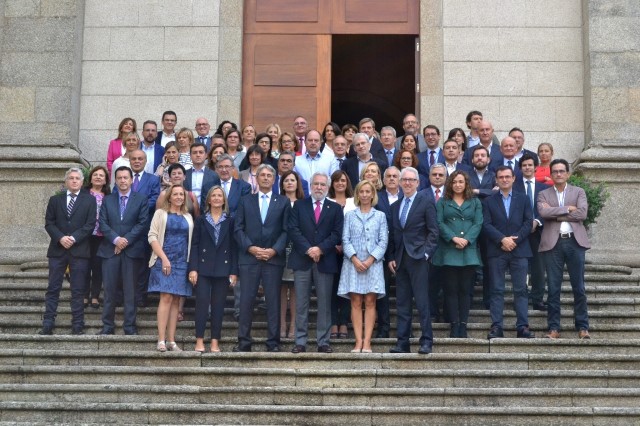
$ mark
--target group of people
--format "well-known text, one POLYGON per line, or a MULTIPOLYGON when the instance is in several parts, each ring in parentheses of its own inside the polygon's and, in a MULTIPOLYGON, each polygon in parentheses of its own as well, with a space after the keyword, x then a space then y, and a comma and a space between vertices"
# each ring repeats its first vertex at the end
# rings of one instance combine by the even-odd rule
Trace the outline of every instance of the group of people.
POLYGON ((84 334, 84 308, 100 308, 100 288, 104 288, 101 334, 115 334, 115 306, 124 306, 123 333, 137 335, 136 308, 146 306, 148 293, 159 292, 157 351, 180 351, 175 338, 177 323, 183 319, 184 299, 195 295, 195 351, 204 352, 206 324, 210 321, 210 352, 219 352, 226 296, 232 286, 238 331, 236 352, 251 351, 254 308, 262 296, 267 320, 266 351, 281 351, 281 338, 294 338, 293 353, 307 352, 311 292, 317 299, 316 334, 317 352, 332 353, 331 340, 348 337, 348 322, 352 324, 355 342, 352 352, 371 352, 376 323, 376 337, 390 337, 389 289, 395 284, 397 317, 397 341, 391 353, 409 353, 413 306, 417 307, 421 331, 418 353, 431 354, 433 345, 432 321, 450 322, 450 337, 465 339, 474 283, 482 283, 483 301, 492 318, 488 339, 503 337, 505 274, 511 275, 518 338, 534 338, 528 322, 528 307, 548 311, 548 339, 560 337, 560 293, 563 269, 567 265, 574 296, 575 326, 580 339, 590 338, 584 280, 584 259, 589 243, 583 224, 588 208, 584 191, 568 184, 569 162, 553 158, 553 146, 542 142, 536 154, 524 148, 524 131, 515 127, 500 142, 480 111, 471 111, 465 120, 470 133, 456 127, 440 147, 440 130, 433 124, 421 128, 414 114, 403 117, 404 136, 397 137, 395 129, 387 125, 378 132, 371 117, 341 127, 331 121, 320 131, 308 128, 306 117, 295 117, 291 133, 272 123, 260 134, 250 124, 239 130, 235 124, 224 120, 212 136, 207 119, 197 118, 194 133, 186 127, 176 131, 177 114, 167 110, 163 115, 161 133, 152 119, 144 122, 140 141, 135 119, 125 117, 108 149, 107 165, 91 168, 85 184, 82 169, 69 169, 65 176, 65 190, 48 201, 45 227, 51 238, 48 254, 50 272, 42 334, 53 334, 59 294, 66 268, 70 269, 72 334, 84 334))

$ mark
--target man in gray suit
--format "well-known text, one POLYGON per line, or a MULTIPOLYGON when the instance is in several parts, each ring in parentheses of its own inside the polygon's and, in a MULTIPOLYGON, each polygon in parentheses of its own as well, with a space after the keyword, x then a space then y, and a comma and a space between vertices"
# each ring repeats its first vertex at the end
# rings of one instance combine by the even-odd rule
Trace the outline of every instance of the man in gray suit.
POLYGON ((587 216, 588 205, 584 189, 566 184, 570 175, 568 162, 563 159, 555 159, 550 164, 551 176, 555 186, 540 192, 537 201, 538 212, 545 222, 542 233, 539 250, 543 255, 546 268, 548 285, 548 330, 547 338, 556 339, 560 337, 560 297, 564 266, 567 266, 574 297, 574 305, 575 325, 580 339, 589 339, 589 324, 584 279, 585 251, 591 247, 583 223, 587 216))

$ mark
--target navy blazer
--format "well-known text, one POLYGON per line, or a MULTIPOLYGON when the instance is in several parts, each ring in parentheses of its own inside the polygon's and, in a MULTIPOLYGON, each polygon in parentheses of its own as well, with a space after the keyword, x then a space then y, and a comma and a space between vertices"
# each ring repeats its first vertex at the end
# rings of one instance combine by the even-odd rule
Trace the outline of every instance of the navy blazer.
MULTIPOLYGON (((156 171, 159 165, 163 163, 164 149, 156 138, 156 140, 154 144, 154 159, 153 170, 156 171)), ((144 143, 142 141, 139 148, 142 149, 144 143)))
MULTIPOLYGON (((303 179, 298 175, 299 179, 301 180, 304 197, 308 197, 309 195, 309 184, 307 180, 303 179)), ((276 173, 274 184, 272 188, 272 191, 277 194, 280 194, 280 190, 279 181, 280 177, 281 176, 276 173)))
POLYGON ((96 200, 90 193, 81 190, 77 196, 70 217, 67 216, 67 189, 63 193, 50 197, 45 216, 45 229, 51 239, 47 252, 47 257, 62 257, 67 251, 58 241, 65 236, 70 236, 74 238, 75 242, 68 251, 71 255, 81 258, 90 258, 89 236, 92 234, 96 224, 96 211, 97 207, 96 200))
POLYGON ((136 192, 143 194, 148 197, 149 219, 149 224, 156 209, 156 203, 159 195, 161 191, 160 188, 160 177, 149 173, 143 173, 141 178, 136 192))
MULTIPOLYGON (((348 158, 342 163, 341 170, 345 172, 349 177, 352 186, 355 190, 355 186, 359 183, 360 179, 359 168, 359 160, 357 156, 356 157, 348 158)), ((380 170, 380 174, 381 178, 382 178, 387 167, 386 155, 384 161, 380 161, 376 158, 372 156, 370 161, 376 162, 380 170)))
POLYGON ((486 198, 483 204, 483 235, 486 241, 487 253, 487 257, 497 257, 507 253, 501 249, 501 240, 507 236, 517 236, 516 242, 517 246, 514 250, 509 253, 516 257, 531 257, 532 253, 528 240, 532 226, 532 211, 529 207, 529 202, 524 194, 512 190, 512 195, 508 218, 507 216, 502 197, 502 192, 498 192, 486 198))
POLYGON ((325 198, 318 223, 315 222, 314 208, 312 196, 294 202, 288 224, 288 232, 289 238, 294 245, 289 257, 288 268, 295 270, 309 270, 314 262, 306 253, 311 247, 318 246, 323 253, 317 265, 320 273, 337 273, 341 265, 338 261, 337 252, 335 246, 341 244, 344 218, 342 207, 338 204, 325 198))
POLYGON ((495 173, 488 169, 486 169, 481 182, 479 180, 476 171, 472 168, 471 172, 469 172, 470 179, 470 183, 473 189, 478 189, 479 191, 478 197, 482 200, 489 196, 494 194, 495 192, 493 189, 496 185, 495 173))
MULTIPOLYGON (((534 180, 535 182, 534 194, 533 213, 533 219, 538 220, 542 225, 544 222, 543 218, 539 215, 537 203, 538 195, 541 191, 546 189, 550 187, 550 186, 540 182, 534 180)), ((521 178, 517 178, 513 186, 513 191, 516 192, 522 193, 526 195, 526 190, 523 177, 519 177, 521 178)))
MULTIPOLYGON (((390 225, 391 204, 389 202, 388 194, 385 188, 377 192, 378 198, 378 203, 373 207, 376 209, 382 211, 385 215, 387 219, 387 224, 390 225)), ((401 201, 403 197, 403 194, 401 190, 399 190, 398 197, 397 201, 401 201)))
POLYGON ((239 247, 239 265, 254 265, 260 262, 248 252, 249 247, 254 246, 262 248, 273 248, 277 254, 266 262, 278 266, 285 266, 285 250, 287 242, 287 225, 290 208, 290 200, 285 196, 272 193, 264 225, 261 220, 260 205, 260 192, 242 197, 235 218, 235 238, 239 247))
MULTIPOLYGON (((474 170, 472 166, 467 165, 460 162, 456 163, 456 171, 463 171, 470 175, 473 170, 474 170)), ((448 169, 447 168, 447 178, 449 175, 448 169)), ((445 165, 447 164, 445 163, 444 163, 445 165)))
POLYGON ((147 252, 145 248, 147 241, 146 231, 148 227, 148 217, 149 213, 147 197, 143 194, 131 191, 123 217, 120 217, 120 195, 117 189, 111 194, 104 197, 100 212, 99 218, 100 230, 104 234, 104 238, 98 249, 97 256, 104 258, 110 258, 115 255, 114 251, 115 247, 112 241, 117 237, 123 237, 127 239, 129 244, 121 253, 131 258, 145 258, 147 252))
POLYGON ((417 193, 410 207, 404 229, 400 224, 400 209, 405 201, 394 203, 391 207, 391 219, 389 229, 389 242, 386 257, 387 261, 396 260, 396 268, 400 265, 404 250, 412 258, 417 260, 425 258, 426 253, 430 260, 436 251, 439 231, 436 215, 435 203, 422 191, 417 193))
MULTIPOLYGON (((205 199, 208 192, 210 188, 216 185, 220 185, 220 180, 218 174, 209 168, 210 167, 204 166, 204 172, 203 181, 201 187, 201 201, 200 199, 201 212, 204 212, 203 206, 204 206, 203 200, 205 199)), ((192 191, 192 183, 193 167, 186 172, 184 184, 184 188, 188 191, 192 191)))
POLYGON ((201 215, 196 219, 192 238, 192 242, 189 261, 189 271, 197 271, 199 276, 212 277, 227 277, 230 275, 238 275, 238 251, 236 242, 234 236, 234 218, 229 216, 220 224, 220 231, 217 245, 215 242, 215 232, 213 227, 206 219, 205 215, 201 215))
MULTIPOLYGON (((498 144, 492 143, 491 147, 490 160, 488 167, 490 170, 495 172, 499 166, 502 166, 504 158, 500 150, 500 146, 498 144)), ((475 149, 482 145, 476 145, 471 148, 466 150, 463 156, 462 163, 466 164, 473 167, 471 160, 475 149)))
MULTIPOLYGON (((429 158, 429 152, 432 149, 427 149, 426 151, 420 152, 418 155, 417 153, 418 163, 417 169, 420 175, 421 174, 428 177, 430 173, 429 174, 430 169, 429 158)), ((439 163, 444 164, 445 160, 442 149, 441 148, 437 156, 435 163, 439 163)))

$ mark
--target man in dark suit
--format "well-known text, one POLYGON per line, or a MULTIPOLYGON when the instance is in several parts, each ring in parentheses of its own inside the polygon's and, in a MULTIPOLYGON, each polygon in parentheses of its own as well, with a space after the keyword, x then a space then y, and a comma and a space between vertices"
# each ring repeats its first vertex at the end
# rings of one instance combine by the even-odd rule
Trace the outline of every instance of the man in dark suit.
POLYGON ((528 242, 528 238, 532 228, 532 211, 525 195, 512 190, 515 177, 512 169, 507 166, 500 166, 496 173, 499 191, 485 200, 483 204, 483 230, 487 243, 488 270, 491 282, 491 290, 490 309, 492 324, 488 339, 503 337, 503 322, 505 275, 508 269, 511 276, 516 317, 517 338, 533 338, 534 334, 529 330, 528 315, 528 297, 526 283, 528 260, 531 256, 531 249, 528 242))
POLYGON ((394 203, 391 208, 391 220, 389 228, 389 242, 386 257, 390 271, 396 274, 397 324, 397 342, 395 347, 391 348, 390 353, 410 353, 410 338, 412 319, 412 296, 418 310, 422 334, 420 338, 419 354, 432 353, 433 337, 429 306, 428 288, 429 262, 436 249, 439 232, 435 206, 424 193, 417 193, 419 182, 419 174, 415 168, 409 167, 403 169, 400 176, 404 197, 402 201, 394 203))
POLYGON ((362 133, 354 134, 352 146, 355 147, 356 152, 356 156, 349 158, 342 164, 341 168, 349 177, 352 187, 354 187, 360 182, 360 172, 365 168, 367 163, 372 162, 376 162, 380 170, 380 176, 383 176, 384 171, 386 168, 386 156, 384 161, 380 161, 372 156, 370 151, 371 145, 366 134, 362 133))
POLYGON ((104 306, 102 317, 103 327, 99 334, 114 334, 115 328, 114 321, 118 284, 122 283, 124 302, 124 318, 123 325, 124 333, 128 335, 137 335, 136 318, 135 289, 136 279, 139 269, 146 258, 145 244, 147 237, 145 231, 148 226, 149 205, 147 197, 143 194, 132 191, 133 175, 131 169, 125 165, 115 170, 116 191, 104 198, 99 217, 100 229, 104 237, 97 254, 103 259, 104 306))
POLYGON ((584 280, 585 251, 591 247, 583 221, 587 218, 588 204, 585 191, 581 188, 566 184, 570 174, 569 163, 563 159, 554 159, 549 166, 554 186, 540 192, 537 202, 540 215, 546 220, 541 237, 539 251, 544 255, 548 284, 548 333, 545 337, 555 339, 560 338, 560 323, 561 317, 560 298, 564 267, 566 265, 573 293, 574 303, 574 320, 579 339, 590 339, 588 311, 584 280))
POLYGON ((500 150, 500 146, 494 142, 494 131, 493 126, 490 121, 483 120, 480 124, 478 130, 480 141, 480 143, 466 150, 463 156, 462 163, 469 165, 472 165, 472 160, 475 150, 482 146, 486 148, 488 152, 489 162, 488 167, 490 170, 495 172, 499 166, 503 165, 503 156, 500 150))
POLYGON ((517 152, 517 145, 515 139, 509 136, 503 138, 500 145, 500 151, 503 157, 503 161, 502 165, 507 166, 513 170, 515 175, 516 181, 522 178, 521 172, 518 163, 516 156, 517 152))
POLYGON ((487 168, 490 161, 489 151, 483 146, 479 145, 474 151, 471 162, 472 162, 473 170, 469 172, 470 179, 470 183, 473 189, 473 193, 482 200, 495 193, 497 189, 495 177, 495 173, 487 168))
POLYGON ((177 124, 177 114, 173 111, 164 111, 162 117, 162 123, 163 127, 162 131, 158 133, 155 142, 160 145, 164 148, 168 142, 176 140, 175 128, 177 124))
POLYGON ((430 168, 435 164, 442 164, 446 161, 442 150, 439 146, 440 138, 440 131, 438 127, 430 124, 426 126, 423 130, 424 137, 427 147, 425 151, 421 152, 417 155, 418 159, 418 165, 417 169, 419 173, 424 176, 428 176, 430 168))
POLYGON ((448 139, 443 145, 442 151, 444 159, 443 165, 445 165, 447 177, 455 171, 460 170, 470 174, 473 169, 471 166, 458 162, 460 151, 459 145, 456 141, 452 139, 448 139))
MULTIPOLYGON (((242 197, 251 193, 251 186, 245 181, 233 178, 233 172, 235 168, 232 157, 227 154, 224 154, 219 157, 215 167, 220 181, 219 186, 220 184, 227 196, 227 200, 229 207, 229 212, 231 216, 234 216, 237 210, 242 197)), ((213 184, 205 184, 202 188, 202 193, 206 195, 213 184)), ((201 200, 200 207, 200 211, 204 211, 205 206, 203 200, 201 200)))
POLYGON ((190 154, 193 165, 193 167, 186 172, 184 186, 187 191, 192 191, 197 198, 199 205, 203 207, 207 192, 203 192, 203 188, 210 188, 216 185, 220 185, 220 180, 216 172, 212 171, 205 163, 206 159, 207 148, 203 143, 197 142, 190 147, 190 154))
POLYGON ((270 165, 262 164, 257 168, 258 193, 241 198, 235 221, 235 237, 239 247, 239 256, 238 261, 241 281, 243 286, 240 298, 240 310, 238 332, 238 343, 234 350, 236 352, 250 352, 252 348, 251 328, 255 301, 260 282, 264 290, 266 306, 267 330, 266 351, 273 352, 280 352, 280 293, 281 281, 285 263, 285 251, 287 240, 287 222, 291 203, 286 196, 273 194, 272 189, 275 171, 270 165))
MULTIPOLYGON (((395 203, 402 200, 403 194, 399 186, 400 172, 398 168, 394 166, 390 166, 385 170, 383 180, 384 188, 378 192, 378 203, 373 207, 385 213, 387 219, 387 223, 391 223, 391 206, 395 203)), ((376 338, 388 338, 390 330, 390 309, 389 298, 391 285, 395 283, 395 277, 385 264, 384 270, 385 288, 385 296, 377 299, 376 303, 377 317, 377 329, 376 338)))
MULTIPOLYGON (((133 174, 133 182, 131 188, 133 192, 143 194, 147 197, 149 210, 147 225, 144 236, 148 233, 152 217, 155 212, 156 204, 160 191, 160 178, 153 174, 145 173, 145 168, 147 159, 145 154, 141 149, 130 153, 130 164, 133 174)), ((146 307, 147 288, 149 272, 149 268, 145 265, 141 265, 137 281, 135 298, 137 307, 146 307)), ((149 258, 151 254, 151 249, 146 239, 144 240, 145 254, 145 258, 149 258)))
POLYGON ((291 353, 306 352, 306 345, 308 338, 309 307, 312 284, 316 286, 317 308, 316 331, 318 352, 327 353, 333 352, 329 342, 331 325, 331 302, 334 274, 338 272, 338 262, 336 245, 340 245, 344 218, 341 207, 326 198, 329 187, 329 178, 326 174, 317 172, 311 176, 311 197, 296 201, 292 210, 288 225, 288 234, 293 246, 287 266, 294 270, 294 284, 296 292, 296 324, 295 345, 291 353))
MULTIPOLYGON (((369 151, 374 159, 381 164, 386 164, 387 161, 385 152, 382 144, 379 139, 375 135, 375 123, 372 119, 367 117, 360 120, 359 125, 359 132, 366 134, 371 145, 369 151)), ((349 157, 356 157, 357 153, 353 143, 350 148, 349 157)), ((352 182, 354 188, 356 184, 352 182)))
POLYGON ((154 174, 158 167, 163 161, 164 149, 160 143, 156 143, 157 133, 157 125, 155 121, 151 120, 146 120, 143 125, 143 137, 139 147, 146 155, 145 173, 154 174))
POLYGON ((513 189, 516 192, 524 193, 528 200, 532 210, 533 218, 532 229, 529 238, 529 242, 532 252, 532 256, 529 261, 530 280, 531 290, 529 294, 533 309, 541 311, 546 311, 546 306, 543 300, 545 291, 545 269, 543 255, 538 251, 543 225, 543 220, 538 211, 537 202, 538 194, 549 186, 535 180, 535 170, 538 165, 538 157, 526 152, 520 159, 518 163, 522 176, 516 179, 513 189))
MULTIPOLYGON (((295 165, 295 160, 296 156, 295 153, 289 151, 285 151, 280 153, 278 160, 278 166, 276 175, 273 187, 273 192, 276 194, 280 194, 280 178, 285 172, 293 170, 295 165)), ((309 185, 307 181, 303 178, 299 177, 301 181, 303 192, 306 198, 309 194, 309 185)))
POLYGON ((519 160, 526 153, 538 159, 538 157, 536 153, 532 151, 525 148, 524 147, 525 140, 524 133, 519 127, 515 127, 510 130, 508 135, 513 138, 516 142, 517 148, 516 159, 519 160))
POLYGON ((83 177, 82 171, 77 168, 70 168, 65 174, 65 184, 66 190, 62 193, 51 197, 48 203, 45 218, 45 228, 51 239, 47 252, 49 271, 49 281, 46 294, 45 305, 41 335, 49 335, 53 334, 59 298, 65 272, 68 266, 70 271, 72 327, 72 334, 79 335, 84 334, 84 312, 83 301, 90 254, 89 237, 92 233, 95 226, 96 216, 96 199, 87 192, 81 192, 83 177))
POLYGON ((204 117, 200 117, 196 119, 195 126, 196 133, 195 138, 195 142, 204 144, 207 152, 211 149, 211 142, 212 138, 209 134, 210 130, 210 124, 208 120, 204 117))

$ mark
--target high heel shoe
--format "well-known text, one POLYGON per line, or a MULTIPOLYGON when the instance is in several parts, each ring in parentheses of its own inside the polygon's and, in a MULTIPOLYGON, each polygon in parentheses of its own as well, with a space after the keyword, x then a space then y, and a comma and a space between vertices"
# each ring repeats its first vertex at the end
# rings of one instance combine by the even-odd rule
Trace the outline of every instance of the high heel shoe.
POLYGON ((167 342, 166 349, 169 351, 178 352, 182 352, 182 349, 174 342, 167 342))
POLYGON ((162 352, 166 352, 167 350, 166 343, 163 341, 158 341, 157 344, 157 351, 162 352))

